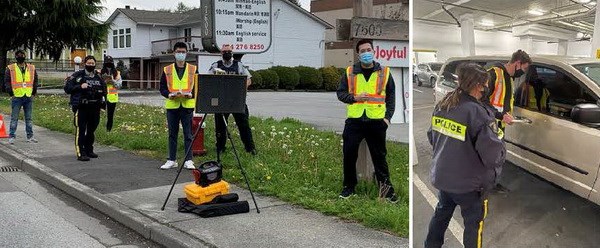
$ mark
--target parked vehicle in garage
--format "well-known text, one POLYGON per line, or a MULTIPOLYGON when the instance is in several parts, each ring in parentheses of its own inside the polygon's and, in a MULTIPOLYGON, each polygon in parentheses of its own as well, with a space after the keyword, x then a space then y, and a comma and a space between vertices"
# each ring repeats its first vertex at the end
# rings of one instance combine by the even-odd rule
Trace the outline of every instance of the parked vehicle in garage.
MULTIPOLYGON (((507 146, 507 159, 518 166, 595 203, 600 205, 600 182, 597 182, 600 168, 600 61, 595 59, 558 56, 531 56, 533 62, 526 74, 514 80, 515 98, 513 116, 520 119, 528 119, 530 123, 515 123, 507 127, 505 139, 507 146)), ((505 63, 511 57, 493 56, 474 56, 450 59, 444 64, 440 78, 436 81, 435 94, 436 103, 447 93, 458 86, 453 78, 457 66, 462 63, 471 62, 486 66, 498 62, 505 63)))
POLYGON ((424 82, 431 86, 433 88, 438 78, 438 75, 440 71, 443 64, 444 63, 438 62, 432 62, 428 63, 422 63, 418 65, 416 69, 413 77, 418 86, 422 86, 424 82))

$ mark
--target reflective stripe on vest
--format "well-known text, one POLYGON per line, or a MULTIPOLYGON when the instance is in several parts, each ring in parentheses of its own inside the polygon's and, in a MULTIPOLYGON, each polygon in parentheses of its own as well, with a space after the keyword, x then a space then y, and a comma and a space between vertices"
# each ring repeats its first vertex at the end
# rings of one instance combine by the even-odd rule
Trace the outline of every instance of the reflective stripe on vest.
MULTIPOLYGON (((114 86, 114 82, 112 83, 107 83, 107 101, 111 103, 117 103, 118 101, 118 89, 114 86)), ((117 71, 117 77, 113 79, 117 79, 120 78, 120 73, 121 72, 117 71)))
POLYGON ((366 112, 367 117, 371 119, 383 119, 385 116, 386 107, 385 102, 385 90, 389 76, 389 68, 385 67, 380 70, 373 72, 368 80, 364 76, 363 74, 353 74, 353 67, 349 66, 346 70, 349 93, 355 96, 366 93, 368 99, 364 102, 356 102, 347 106, 347 118, 359 118, 366 112))
MULTIPOLYGON (((496 108, 500 112, 504 112, 504 103, 506 95, 506 83, 512 83, 511 81, 507 82, 504 76, 504 71, 498 67, 494 67, 489 70, 493 70, 496 75, 496 80, 494 84, 494 90, 490 96, 490 102, 492 106, 496 108)), ((511 111, 513 108, 514 97, 511 93, 510 106, 511 111)))
MULTIPOLYGON (((175 68, 175 64, 167 65, 169 66, 164 67, 164 71, 167 81, 167 86, 170 93, 175 93, 179 92, 183 94, 192 93, 197 78, 195 75, 196 69, 197 67, 186 62, 186 67, 184 72, 182 78, 179 78, 175 68)), ((185 108, 195 108, 195 99, 193 98, 190 99, 182 97, 180 97, 173 99, 166 99, 165 104, 165 109, 176 109, 182 106, 185 108)))
POLYGON ((33 92, 33 87, 35 76, 35 66, 31 64, 27 64, 24 74, 21 70, 18 65, 15 63, 8 66, 10 72, 11 80, 11 84, 14 97, 21 97, 25 96, 30 97, 33 92))

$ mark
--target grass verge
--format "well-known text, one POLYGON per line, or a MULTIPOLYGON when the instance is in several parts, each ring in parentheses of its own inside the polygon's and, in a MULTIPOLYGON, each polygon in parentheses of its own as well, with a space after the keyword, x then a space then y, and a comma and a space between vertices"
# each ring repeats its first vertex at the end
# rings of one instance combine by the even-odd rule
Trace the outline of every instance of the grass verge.
MULTIPOLYGON (((388 141, 388 160, 392 181, 400 199, 399 204, 390 204, 377 199, 378 189, 375 183, 361 182, 357 187, 358 195, 342 201, 337 197, 341 189, 342 173, 342 137, 334 133, 316 130, 311 126, 294 119, 285 119, 278 121, 271 118, 263 119, 252 117, 250 121, 259 154, 255 157, 245 153, 236 128, 230 128, 238 150, 242 150, 241 159, 253 189, 261 194, 276 197, 284 201, 319 211, 325 214, 338 216, 349 221, 356 221, 368 226, 403 237, 408 237, 409 221, 408 145, 388 141)), ((143 156, 164 160, 167 153, 167 131, 165 110, 161 108, 118 103, 113 131, 108 134, 105 129, 105 112, 102 113, 101 123, 96 133, 96 139, 98 143, 115 146, 143 156)), ((35 100, 33 116, 34 124, 65 133, 74 133, 72 122, 73 115, 68 104, 68 97, 39 95, 35 100)), ((223 159, 225 180, 245 187, 230 146, 223 159)), ((205 157, 195 157, 196 162, 217 157, 214 151, 214 125, 212 116, 209 116, 205 131, 205 143, 208 153, 205 157)), ((0 101, 0 111, 6 114, 10 113, 10 100, 3 97, 0 101)), ((183 147, 180 143, 178 158, 183 157, 183 147)))

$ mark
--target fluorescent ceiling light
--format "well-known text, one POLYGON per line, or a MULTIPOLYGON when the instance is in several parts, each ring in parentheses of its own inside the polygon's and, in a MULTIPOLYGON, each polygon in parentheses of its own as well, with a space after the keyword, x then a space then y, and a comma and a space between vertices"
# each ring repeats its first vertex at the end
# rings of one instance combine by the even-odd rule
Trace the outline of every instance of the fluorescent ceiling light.
POLYGON ((479 23, 483 26, 487 26, 491 27, 494 26, 494 22, 491 20, 487 20, 485 19, 483 20, 479 23))
POLYGON ((591 2, 588 4, 594 6, 598 3, 596 1, 592 1, 594 2, 591 2))
POLYGON ((591 0, 576 0, 577 2, 585 4, 585 3, 589 3, 591 0))
POLYGON ((534 9, 532 9, 527 12, 532 15, 540 16, 544 14, 545 13, 540 10, 534 9))

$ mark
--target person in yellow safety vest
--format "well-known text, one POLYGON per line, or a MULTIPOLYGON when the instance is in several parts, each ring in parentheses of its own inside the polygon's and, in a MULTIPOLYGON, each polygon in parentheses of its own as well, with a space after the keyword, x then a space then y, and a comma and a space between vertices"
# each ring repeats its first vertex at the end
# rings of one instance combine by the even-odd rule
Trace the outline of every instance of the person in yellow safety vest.
MULTIPOLYGON (((177 148, 177 139, 180 122, 183 129, 184 143, 184 151, 188 151, 192 144, 192 132, 191 127, 195 103, 194 93, 195 85, 195 80, 197 72, 197 67, 186 62, 187 46, 184 42, 177 42, 173 49, 176 62, 164 67, 160 82, 160 92, 162 96, 166 98, 165 102, 165 106, 167 114, 168 130, 169 133, 168 142, 169 157, 165 164, 160 167, 160 169, 170 169, 178 166, 176 162, 177 148)), ((188 152, 183 166, 187 169, 196 169, 192 160, 192 153, 188 152)))
POLYGON ((19 50, 15 52, 16 63, 9 65, 5 73, 5 87, 11 98, 11 117, 9 133, 9 143, 14 144, 16 136, 16 132, 20 110, 22 106, 24 111, 27 142, 34 143, 38 142, 33 135, 32 112, 33 99, 37 92, 38 84, 38 76, 34 65, 25 62, 25 51, 19 50))
POLYGON ((395 109, 395 88, 394 81, 388 67, 385 67, 374 61, 373 44, 371 40, 362 39, 356 44, 356 51, 359 55, 360 62, 348 67, 340 80, 340 84, 337 91, 337 96, 340 101, 347 104, 347 116, 343 133, 343 157, 344 172, 343 189, 338 197, 346 199, 355 194, 355 187, 357 183, 356 164, 361 141, 365 139, 370 150, 376 176, 381 189, 386 193, 380 196, 395 204, 398 200, 390 181, 388 165, 386 159, 387 152, 386 147, 386 133, 395 109))
MULTIPOLYGON (((518 50, 512 54, 512 56, 509 62, 504 64, 498 63, 492 66, 488 71, 490 75, 488 97, 485 98, 485 102, 494 112, 494 116, 499 121, 498 125, 504 133, 504 124, 508 124, 511 125, 513 121, 512 111, 514 102, 514 90, 513 79, 518 78, 524 75, 532 61, 528 54, 522 50, 518 50)), ((496 170, 497 176, 494 191, 498 193, 505 193, 509 191, 508 189, 499 183, 502 167, 498 167, 496 170)))
POLYGON ((120 72, 116 69, 113 58, 107 55, 104 59, 103 67, 100 72, 107 85, 107 107, 107 120, 106 127, 107 131, 111 131, 113 126, 113 122, 116 105, 118 101, 118 89, 121 88, 122 80, 120 72))

